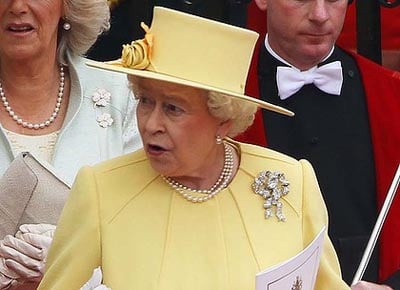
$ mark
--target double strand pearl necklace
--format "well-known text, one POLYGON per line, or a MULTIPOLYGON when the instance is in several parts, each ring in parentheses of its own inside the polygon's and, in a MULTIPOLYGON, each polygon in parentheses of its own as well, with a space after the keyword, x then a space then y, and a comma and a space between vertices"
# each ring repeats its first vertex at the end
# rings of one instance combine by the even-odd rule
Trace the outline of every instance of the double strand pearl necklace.
POLYGON ((58 115, 61 105, 63 99, 65 79, 64 68, 61 64, 60 66, 60 82, 58 91, 57 100, 55 107, 50 117, 43 122, 39 123, 31 123, 20 118, 14 111, 11 107, 5 95, 5 94, 0 81, 0 94, 1 100, 6 110, 11 118, 19 125, 25 128, 39 130, 37 129, 42 129, 51 125, 54 121, 58 115))
POLYGON ((218 179, 214 185, 210 189, 206 190, 196 190, 188 187, 174 180, 170 177, 166 176, 161 176, 167 183, 187 200, 194 203, 201 203, 209 200, 215 196, 227 186, 232 176, 234 163, 233 151, 231 147, 224 141, 224 165, 220 175, 218 179), (203 196, 195 196, 190 193, 199 194, 203 194, 203 196))

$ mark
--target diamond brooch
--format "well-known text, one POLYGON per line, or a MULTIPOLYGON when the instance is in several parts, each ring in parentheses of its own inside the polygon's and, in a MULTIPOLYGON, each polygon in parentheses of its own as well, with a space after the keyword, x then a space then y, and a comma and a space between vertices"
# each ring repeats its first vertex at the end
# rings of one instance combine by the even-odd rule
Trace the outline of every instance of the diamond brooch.
POLYGON ((265 171, 261 171, 258 175, 254 180, 254 183, 252 184, 252 188, 255 193, 262 196, 265 200, 264 204, 265 214, 266 220, 274 214, 277 217, 278 221, 285 221, 286 219, 282 212, 282 208, 283 204, 280 200, 281 197, 287 195, 289 192, 289 183, 286 179, 283 173, 277 172, 265 171))

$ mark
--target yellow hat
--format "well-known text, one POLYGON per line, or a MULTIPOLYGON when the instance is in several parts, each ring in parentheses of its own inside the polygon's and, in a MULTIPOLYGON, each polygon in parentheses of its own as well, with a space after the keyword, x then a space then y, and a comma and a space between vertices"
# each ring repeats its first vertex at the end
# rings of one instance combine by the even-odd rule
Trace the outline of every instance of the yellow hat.
POLYGON ((221 93, 254 103, 260 107, 286 115, 293 116, 293 112, 283 108, 243 94, 253 51, 258 37, 256 32, 185 13, 161 7, 155 7, 151 28, 144 27, 147 33, 144 39, 133 42, 129 45, 124 45, 122 58, 114 61, 106 62, 88 61, 87 65, 99 68, 128 74, 144 78, 155 79, 221 93))

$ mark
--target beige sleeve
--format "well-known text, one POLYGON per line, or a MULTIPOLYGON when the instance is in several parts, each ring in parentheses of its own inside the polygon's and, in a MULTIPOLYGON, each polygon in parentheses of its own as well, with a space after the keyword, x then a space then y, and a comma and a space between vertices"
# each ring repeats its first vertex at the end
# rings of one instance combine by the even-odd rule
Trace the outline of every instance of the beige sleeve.
MULTIPOLYGON (((305 160, 300 160, 303 168, 303 215, 303 230, 305 241, 305 246, 307 246, 315 237, 324 225, 328 226, 328 216, 326 207, 322 196, 319 187, 314 171, 310 163, 305 160)), ((322 290, 333 289, 337 290, 350 288, 341 278, 340 267, 334 248, 327 234, 324 240, 324 246, 321 255, 320 265, 316 283, 315 290, 322 290)))
POLYGON ((80 289, 87 281, 91 277, 93 270, 101 264, 101 245, 100 238, 99 203, 97 195, 97 187, 91 167, 86 167, 81 169, 73 186, 60 218, 52 245, 48 256, 45 275, 38 289, 49 289, 53 290, 62 289, 80 289))

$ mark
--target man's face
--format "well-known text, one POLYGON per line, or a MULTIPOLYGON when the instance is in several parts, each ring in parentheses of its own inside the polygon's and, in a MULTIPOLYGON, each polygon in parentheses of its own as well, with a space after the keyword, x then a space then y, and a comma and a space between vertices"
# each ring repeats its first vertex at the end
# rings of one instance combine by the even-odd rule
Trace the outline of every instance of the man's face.
POLYGON ((300 69, 305 70, 319 63, 322 59, 328 55, 341 31, 345 16, 348 3, 348 0, 263 0, 267 11, 267 25, 269 42, 274 51, 287 61, 293 65, 300 69))

